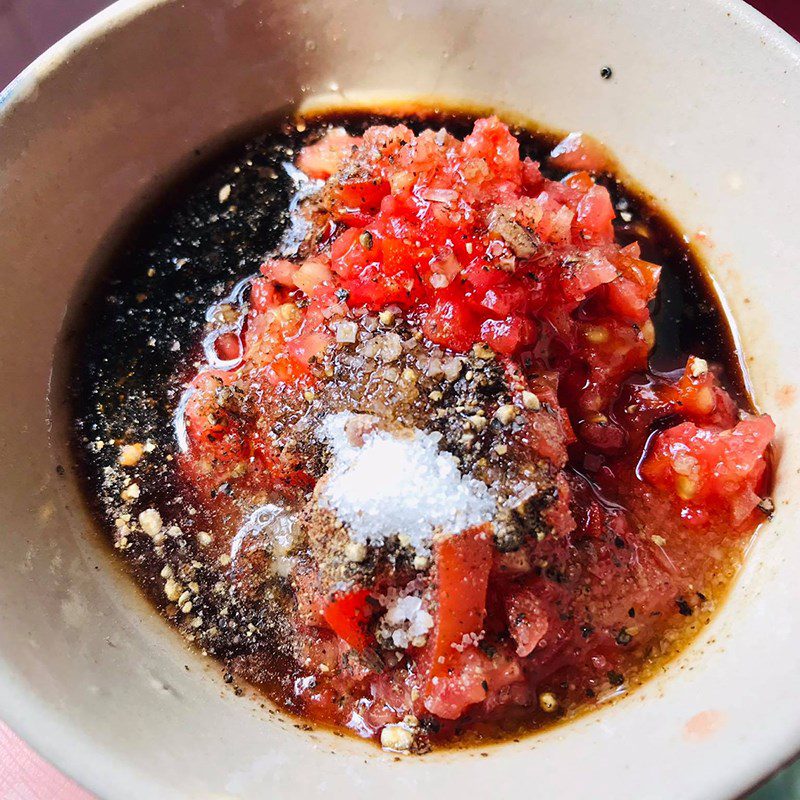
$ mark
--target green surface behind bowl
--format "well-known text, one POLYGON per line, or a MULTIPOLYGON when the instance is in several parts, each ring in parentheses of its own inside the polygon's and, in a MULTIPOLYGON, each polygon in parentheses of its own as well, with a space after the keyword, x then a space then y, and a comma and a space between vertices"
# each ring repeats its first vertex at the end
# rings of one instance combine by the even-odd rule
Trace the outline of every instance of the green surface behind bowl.
POLYGON ((762 787, 750 795, 748 800, 800 800, 800 760, 779 773, 762 787))

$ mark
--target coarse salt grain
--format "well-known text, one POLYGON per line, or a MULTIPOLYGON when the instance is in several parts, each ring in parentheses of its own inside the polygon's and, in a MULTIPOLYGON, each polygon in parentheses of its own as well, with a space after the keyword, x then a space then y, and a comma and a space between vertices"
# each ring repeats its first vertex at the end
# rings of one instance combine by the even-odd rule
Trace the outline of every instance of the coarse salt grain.
POLYGON ((409 647, 416 638, 425 636, 433 626, 434 620, 428 611, 424 608, 422 599, 414 595, 408 595, 389 602, 386 613, 382 619, 381 627, 387 638, 391 638, 394 645, 402 650, 409 647))
POLYGON ((461 475, 454 456, 439 449, 441 434, 409 429, 403 436, 380 430, 365 434, 361 448, 351 443, 344 428, 353 416, 346 412, 329 416, 322 426, 321 437, 330 444, 334 461, 319 497, 320 505, 334 511, 347 526, 353 541, 380 546, 390 537, 401 536, 406 545, 420 555, 428 555, 435 531, 451 536, 488 521, 493 517, 496 505, 485 484, 469 476, 461 475))

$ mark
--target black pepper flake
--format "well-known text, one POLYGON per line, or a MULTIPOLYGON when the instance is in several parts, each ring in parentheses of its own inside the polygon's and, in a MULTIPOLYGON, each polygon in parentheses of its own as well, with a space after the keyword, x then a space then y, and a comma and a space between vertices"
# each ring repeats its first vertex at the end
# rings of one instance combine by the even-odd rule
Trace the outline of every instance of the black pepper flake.
POLYGON ((491 645, 483 641, 478 643, 478 647, 491 659, 495 658, 496 652, 495 648, 491 645))
POLYGON ((632 636, 624 627, 621 628, 616 637, 616 641, 618 645, 624 646, 629 644, 632 640, 632 636))
POLYGON ((587 639, 591 636, 594 631, 594 627, 587 625, 583 625, 585 626, 581 626, 581 634, 582 638, 587 639))
POLYGON ((610 684, 613 686, 619 686, 623 684, 625 679, 622 674, 613 670, 607 671, 607 676, 610 684))
POLYGON ((616 536, 614 540, 614 545, 619 549, 623 549, 625 546, 625 542, 623 538, 619 536, 616 536))
POLYGON ((605 80, 610 80, 613 75, 613 70, 610 66, 606 65, 601 68, 600 73, 601 77, 605 80))
POLYGON ((707 600, 707 596, 703 594, 703 593, 699 591, 695 593, 701 602, 706 602, 707 600))
POLYGON ((335 296, 339 302, 345 302, 349 299, 350 295, 350 291, 344 288, 338 288, 335 292, 335 296))
POLYGON ((420 719, 420 726, 423 731, 434 734, 438 733, 441 728, 440 722, 434 717, 427 716, 420 719))
POLYGON ((635 618, 636 614, 635 609, 636 608, 632 607, 628 610, 628 616, 631 618, 635 618))
POLYGON ((676 602, 679 612, 683 616, 693 616, 693 610, 687 601, 683 598, 678 598, 676 602))
POLYGON ((774 501, 770 498, 763 498, 759 503, 757 507, 765 516, 770 517, 772 516, 775 510, 774 501))
POLYGON ((231 684, 233 681, 233 676, 230 672, 226 672, 223 677, 224 682, 227 684, 231 684))

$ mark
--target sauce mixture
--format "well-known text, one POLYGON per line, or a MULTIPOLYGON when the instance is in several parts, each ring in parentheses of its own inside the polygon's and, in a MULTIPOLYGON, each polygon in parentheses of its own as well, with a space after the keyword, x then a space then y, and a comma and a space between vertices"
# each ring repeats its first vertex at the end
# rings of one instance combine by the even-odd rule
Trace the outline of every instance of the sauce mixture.
POLYGON ((422 752, 437 744, 514 737, 635 687, 709 618, 759 521, 770 515, 768 449, 775 426, 749 407, 727 324, 692 256, 664 218, 615 178, 603 149, 578 134, 564 139, 507 127, 497 119, 426 113, 402 120, 358 114, 281 123, 199 167, 135 225, 86 305, 86 327, 75 362, 76 443, 90 501, 140 585, 188 639, 225 663, 226 682, 248 679, 284 708, 309 720, 339 726, 398 752, 422 752))

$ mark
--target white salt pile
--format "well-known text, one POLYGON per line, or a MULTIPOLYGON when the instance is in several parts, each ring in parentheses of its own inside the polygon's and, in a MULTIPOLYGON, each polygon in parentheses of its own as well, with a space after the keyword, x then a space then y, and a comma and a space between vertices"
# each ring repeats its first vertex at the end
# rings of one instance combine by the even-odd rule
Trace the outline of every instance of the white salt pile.
POLYGON ((397 536, 419 555, 429 555, 432 538, 437 529, 451 536, 492 519, 495 509, 495 502, 484 483, 460 473, 454 456, 439 449, 440 434, 413 430, 402 436, 379 430, 367 433, 361 447, 352 444, 345 433, 345 427, 353 415, 342 413, 327 417, 321 435, 330 445, 333 456, 332 467, 319 500, 321 506, 331 508, 348 527, 353 541, 381 546, 389 537, 397 536))

